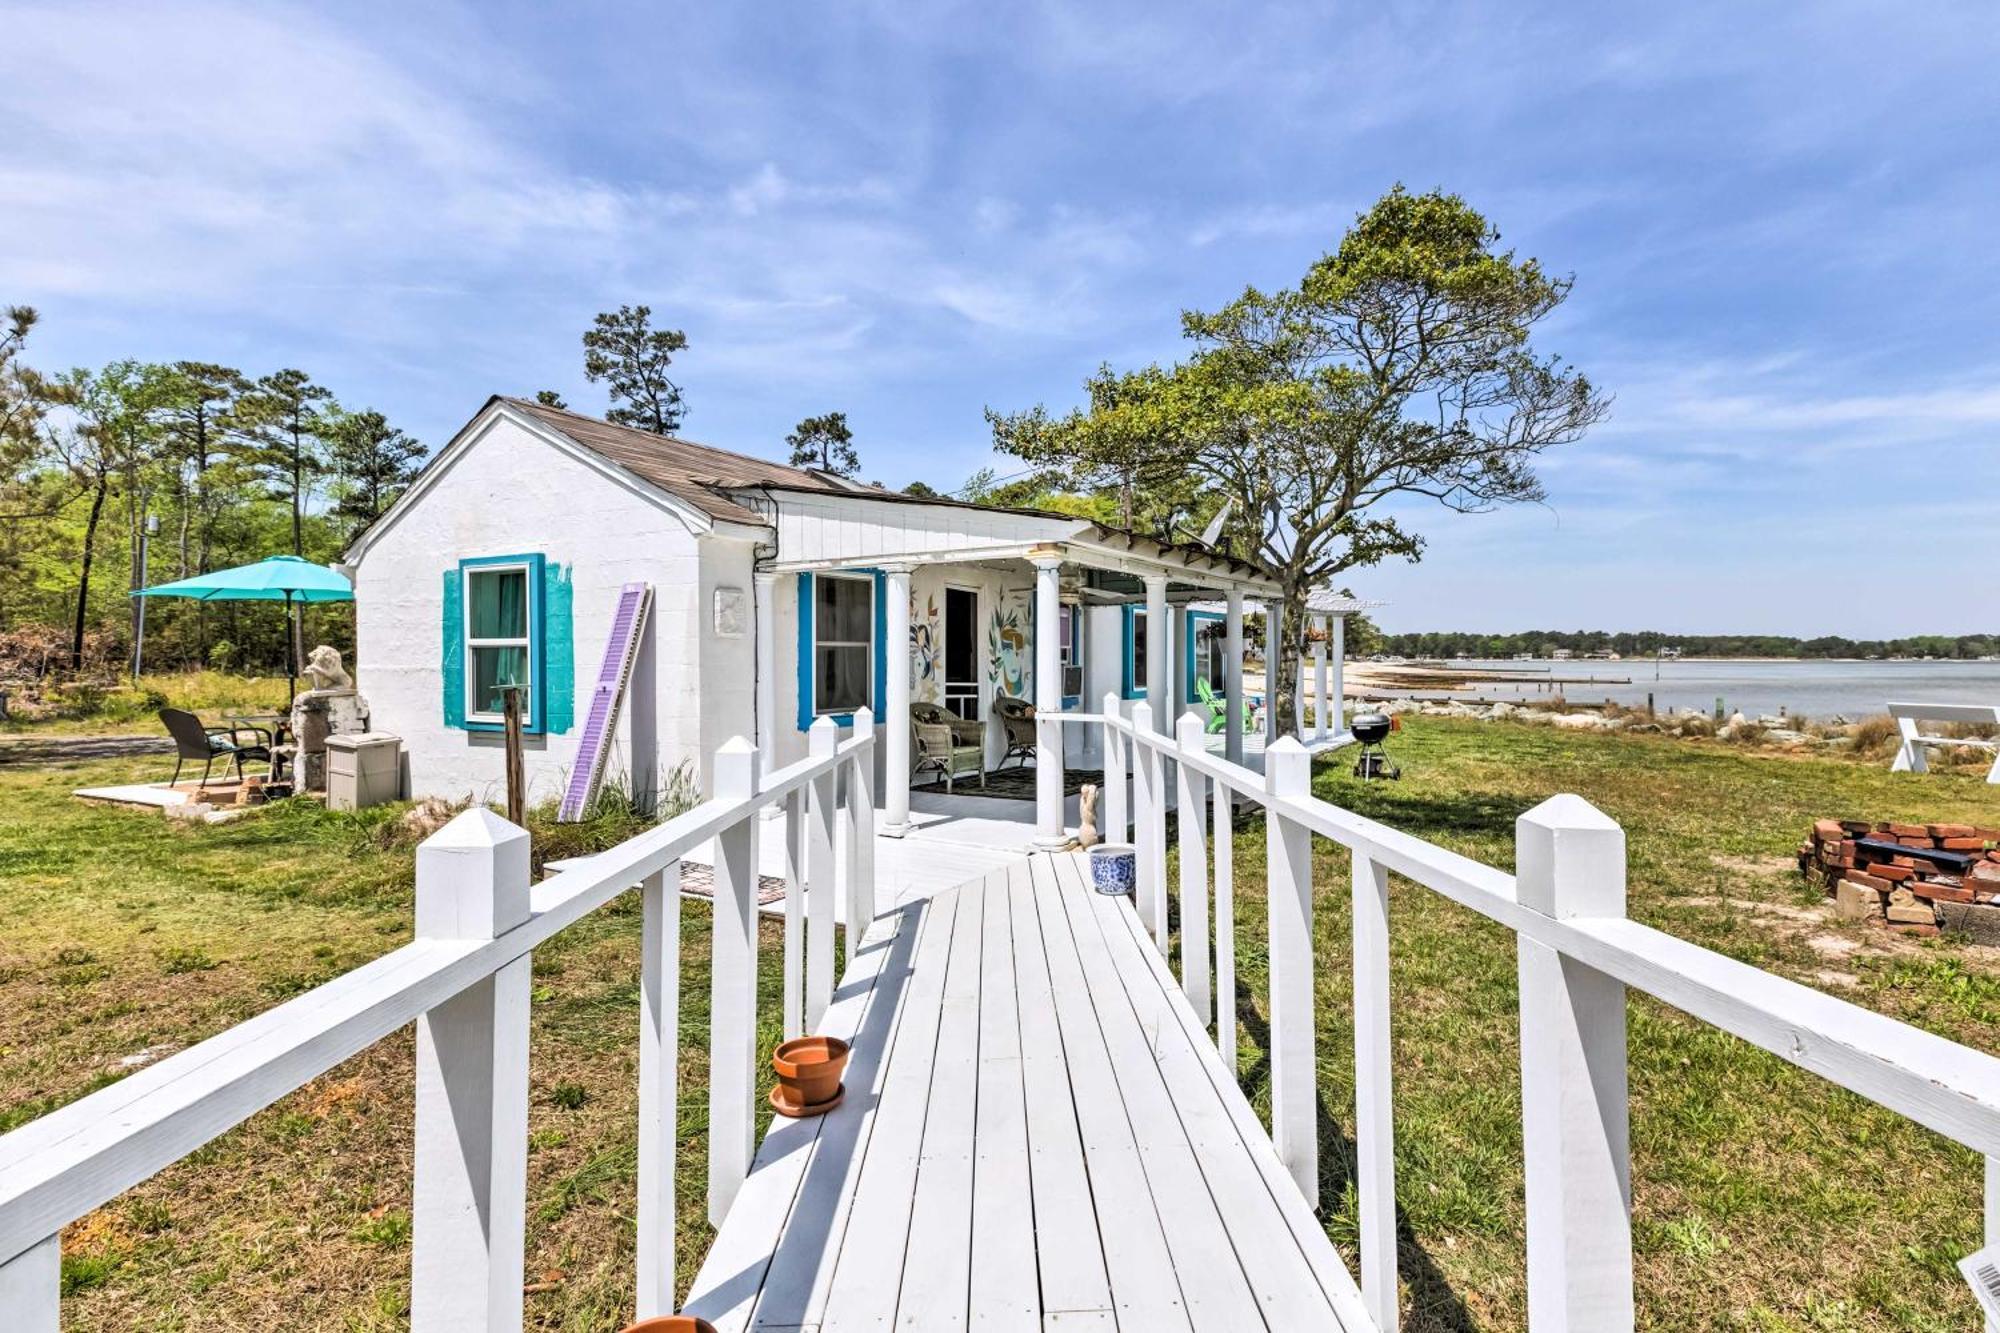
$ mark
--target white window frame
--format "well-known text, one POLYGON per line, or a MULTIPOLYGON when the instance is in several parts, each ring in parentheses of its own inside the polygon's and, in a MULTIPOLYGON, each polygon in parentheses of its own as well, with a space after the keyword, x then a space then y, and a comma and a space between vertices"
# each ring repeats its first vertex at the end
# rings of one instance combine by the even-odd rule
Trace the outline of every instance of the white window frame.
POLYGON ((477 707, 478 676, 474 649, 486 647, 518 647, 523 649, 527 678, 523 683, 526 707, 523 718, 524 726, 535 725, 539 720, 533 717, 535 693, 536 628, 534 571, 531 563, 523 561, 473 565, 466 566, 464 573, 462 639, 464 647, 464 681, 466 718, 470 723, 505 724, 504 713, 478 711, 477 707), (475 600, 472 581, 483 575, 516 572, 523 578, 526 635, 518 638, 477 638, 471 633, 475 600))
POLYGON ((876 622, 876 581, 873 576, 828 572, 815 574, 812 613, 812 659, 811 686, 813 693, 813 716, 849 717, 861 706, 874 706, 874 684, 876 677, 874 630, 876 622), (817 605, 819 580, 833 580, 861 584, 867 589, 866 637, 862 640, 833 640, 821 638, 822 627, 817 605), (823 648, 849 648, 862 646, 868 655, 864 677, 866 697, 861 705, 823 706, 820 699, 822 676, 819 666, 819 651, 823 648))

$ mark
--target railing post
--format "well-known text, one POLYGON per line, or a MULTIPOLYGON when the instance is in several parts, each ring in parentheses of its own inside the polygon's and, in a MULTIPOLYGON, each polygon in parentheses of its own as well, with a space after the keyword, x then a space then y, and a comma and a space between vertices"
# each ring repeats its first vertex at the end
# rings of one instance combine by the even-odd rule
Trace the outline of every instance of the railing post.
POLYGON ((1107 843, 1126 844, 1130 835, 1125 738, 1111 720, 1120 715, 1120 697, 1114 692, 1105 694, 1102 703, 1102 716, 1104 775, 1103 809, 1104 817, 1102 836, 1107 843))
MULTIPOLYGON (((1625 985, 1523 935, 1518 942, 1529 1323, 1538 1333, 1602 1333, 1633 1327, 1625 985)), ((1517 819, 1516 879, 1520 906, 1553 917, 1622 917, 1625 913, 1626 865, 1624 832, 1616 823, 1578 796, 1558 794, 1517 819)))
MULTIPOLYGON (((522 1322, 527 1141, 530 957, 524 955, 432 1009, 417 1020, 411 1320, 414 1333, 444 1330, 518 1333, 522 1322)), ((529 834, 480 805, 463 812, 421 845, 416 856, 416 939, 455 941, 494 939, 529 918, 529 834)))
POLYGON ((747 1174, 752 1157, 754 1125, 753 1105, 756 1022, 757 920, 754 810, 747 808, 755 793, 756 748, 739 736, 721 745, 714 759, 713 784, 716 798, 745 803, 745 817, 722 831, 715 839, 710 1025, 709 1152, 709 1219, 719 1227, 747 1174))
POLYGON ((788 1040, 802 1035, 805 1029, 804 974, 806 895, 806 856, 807 792, 796 788, 785 799, 784 871, 785 887, 781 988, 781 1019, 783 1036, 788 1040))
MULTIPOLYGON (((1204 825, 1206 817, 1206 778, 1185 760, 1177 764, 1177 821, 1180 858, 1181 943, 1182 987, 1204 1027, 1210 1023, 1213 1008, 1210 985, 1208 862, 1204 825)), ((1206 754, 1205 725, 1190 712, 1182 716, 1176 724, 1178 748, 1188 755, 1206 754)))
POLYGON ((1216 940, 1216 993, 1215 998, 1217 1045, 1232 1075, 1237 1073, 1235 949, 1235 911, 1233 899, 1233 812, 1230 789, 1219 781, 1213 783, 1214 900, 1216 940))
POLYGON ((7 1317, 5 1324, 10 1333, 59 1333, 61 1283, 59 1238, 52 1235, 0 1265, 0 1309, 7 1317))
POLYGON ((676 1234, 675 1176, 677 1164, 678 1009, 680 992, 680 862, 675 862, 642 882, 641 1007, 639 1058, 639 1114, 637 1138, 637 1317, 643 1319, 675 1312, 676 1234))
MULTIPOLYGON (((825 773, 811 780, 806 805, 805 871, 807 930, 804 1019, 807 1031, 818 1030, 834 990, 835 897, 837 890, 833 853, 838 773, 833 765, 825 773)), ((809 730, 809 755, 815 759, 832 759, 838 749, 839 727, 830 717, 820 717, 809 730)))
POLYGON ((1061 848, 1066 842, 1064 823, 1064 737, 1060 718, 1063 696, 1059 637, 1061 553, 1030 553, 1035 570, 1033 703, 1035 707, 1037 846, 1046 849, 1061 848))
POLYGON ((847 953, 851 959, 875 916, 875 823, 873 771, 877 746, 875 718, 865 706, 855 711, 853 727, 854 738, 865 743, 856 746, 846 779, 848 848, 846 900, 847 953))
POLYGON ((1133 764, 1136 780, 1135 796, 1136 902, 1142 922, 1150 929, 1164 957, 1167 949, 1167 903, 1165 831, 1165 788, 1161 758, 1157 746, 1152 709, 1147 702, 1135 704, 1132 719, 1135 734, 1133 744, 1133 764))
POLYGON ((1281 800, 1310 794, 1310 755, 1296 739, 1284 735, 1268 745, 1265 756, 1267 802, 1267 880, 1269 899, 1269 974, 1271 1021, 1272 1140, 1277 1151, 1310 1206, 1319 1206, 1314 1012, 1313 905, 1310 829, 1282 814, 1281 800))
POLYGON ((1399 1316, 1393 1120, 1388 876, 1385 868, 1358 850, 1351 852, 1352 876, 1353 966, 1356 1086, 1356 1170, 1359 1199, 1360 1283, 1365 1306, 1378 1333, 1395 1333, 1399 1316))
MULTIPOLYGON (((1984 1160, 1984 1244, 1989 1247, 2000 1243, 2000 1158, 1988 1156, 1984 1160)), ((1986 1333, 2000 1333, 2000 1323, 1990 1319, 1985 1322, 1986 1333)))

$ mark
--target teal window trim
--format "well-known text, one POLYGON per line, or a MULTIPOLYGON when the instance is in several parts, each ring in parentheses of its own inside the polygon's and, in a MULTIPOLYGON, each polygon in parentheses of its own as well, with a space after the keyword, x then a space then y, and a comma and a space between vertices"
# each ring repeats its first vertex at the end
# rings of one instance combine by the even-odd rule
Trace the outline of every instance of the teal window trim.
POLYGON ((1183 699, 1196 700, 1197 634, 1200 623, 1227 620, 1223 613, 1208 611, 1185 610, 1182 617, 1184 622, 1183 639, 1183 699))
POLYGON ((482 567, 503 566, 523 566, 527 572, 530 636, 529 650, 530 684, 527 715, 522 719, 524 734, 542 734, 546 728, 547 665, 544 590, 544 554, 530 553, 462 559, 458 563, 462 605, 458 633, 462 679, 459 686, 464 712, 463 729, 476 732, 504 732, 504 723, 473 719, 469 691, 476 674, 473 665, 468 622, 472 604, 469 573, 482 567))
MULTIPOLYGON (((1147 608, 1133 603, 1127 603, 1122 606, 1122 662, 1121 695, 1129 701, 1148 698, 1148 688, 1144 685, 1138 684, 1135 657, 1135 622, 1139 616, 1147 615, 1147 608)), ((1156 628, 1149 624, 1149 635, 1156 628)))
MULTIPOLYGON (((798 640, 796 669, 798 686, 797 727, 807 732, 820 715, 814 711, 815 607, 814 573, 803 572, 798 575, 798 640)), ((875 569, 828 571, 836 577, 868 578, 872 586, 873 618, 873 660, 871 709, 880 719, 886 694, 887 667, 886 636, 886 579, 882 571, 875 569)), ((854 713, 827 713, 840 727, 852 727, 854 713)), ((903 669, 909 669, 906 656, 903 669)))

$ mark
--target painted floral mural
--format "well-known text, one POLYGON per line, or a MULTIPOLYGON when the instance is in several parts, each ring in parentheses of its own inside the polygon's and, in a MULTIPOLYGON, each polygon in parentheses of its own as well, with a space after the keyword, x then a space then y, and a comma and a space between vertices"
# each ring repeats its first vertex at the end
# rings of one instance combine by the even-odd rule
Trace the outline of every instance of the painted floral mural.
POLYGON ((1028 629, 1028 594, 1024 591, 1008 591, 1001 594, 991 614, 988 636, 989 677, 998 692, 1017 698, 1031 698, 1032 672, 1031 638, 1028 629))
POLYGON ((917 604, 917 596, 913 591, 910 624, 911 691, 913 701, 936 703, 942 700, 942 645, 939 610, 935 593, 928 595, 926 607, 920 611, 917 604))

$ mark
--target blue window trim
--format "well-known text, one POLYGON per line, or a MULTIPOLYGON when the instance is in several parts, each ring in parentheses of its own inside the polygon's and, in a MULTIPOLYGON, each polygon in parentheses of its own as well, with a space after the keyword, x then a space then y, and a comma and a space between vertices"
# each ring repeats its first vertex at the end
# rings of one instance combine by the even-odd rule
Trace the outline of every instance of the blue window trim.
MULTIPOLYGON (((798 642, 796 667, 798 687, 797 727, 807 732, 818 717, 813 708, 814 684, 814 619, 815 615, 814 574, 802 571, 798 576, 798 642)), ((871 707, 877 718, 881 717, 886 690, 888 655, 886 651, 886 580, 882 571, 875 569, 828 571, 839 576, 857 577, 866 576, 872 580, 874 617, 873 672, 871 707)), ((854 714, 827 714, 841 727, 852 727, 854 714)))
POLYGON ((1222 613, 1207 611, 1184 610, 1182 619, 1184 623, 1183 640, 1183 699, 1190 701, 1196 700, 1196 641, 1199 624, 1204 621, 1224 621, 1227 617, 1222 613))
MULTIPOLYGON (((1138 615, 1146 614, 1146 608, 1134 603, 1127 603, 1122 606, 1122 662, 1121 695, 1129 701, 1148 698, 1148 687, 1137 684, 1134 649, 1135 645, 1134 631, 1135 621, 1138 615)), ((1155 628, 1149 625, 1149 636, 1155 628)))
MULTIPOLYGON (((459 630, 463 678, 461 690, 468 690, 475 676, 464 618, 470 615, 471 597, 468 571, 484 566, 507 565, 525 565, 528 571, 531 635, 529 654, 531 678, 527 715, 523 718, 523 733, 540 735, 546 727, 546 632, 544 598, 544 555, 539 553, 518 554, 461 559, 458 563, 462 603, 459 630)), ((473 720, 469 696, 465 701, 466 720, 463 725, 467 731, 504 732, 504 723, 473 720)))

